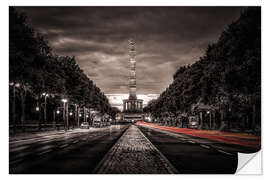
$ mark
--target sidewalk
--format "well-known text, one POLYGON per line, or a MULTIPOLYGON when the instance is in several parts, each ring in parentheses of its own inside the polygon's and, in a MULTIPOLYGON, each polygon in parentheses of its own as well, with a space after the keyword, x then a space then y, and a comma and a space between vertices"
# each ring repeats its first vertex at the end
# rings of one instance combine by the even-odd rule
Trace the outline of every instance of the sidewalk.
POLYGON ((221 142, 229 144, 233 144, 250 147, 258 149, 260 149, 261 145, 261 137, 259 136, 255 136, 250 134, 244 133, 238 133, 224 132, 212 130, 201 130, 184 128, 174 127, 165 126, 161 126, 156 124, 144 122, 141 121, 136 123, 137 125, 141 125, 159 129, 175 133, 184 134, 207 139, 221 142))
POLYGON ((170 163, 161 153, 160 151, 156 149, 154 145, 148 140, 136 126, 132 125, 129 128, 109 151, 102 160, 94 171, 93 173, 102 174, 167 174, 178 173, 177 171, 170 163))

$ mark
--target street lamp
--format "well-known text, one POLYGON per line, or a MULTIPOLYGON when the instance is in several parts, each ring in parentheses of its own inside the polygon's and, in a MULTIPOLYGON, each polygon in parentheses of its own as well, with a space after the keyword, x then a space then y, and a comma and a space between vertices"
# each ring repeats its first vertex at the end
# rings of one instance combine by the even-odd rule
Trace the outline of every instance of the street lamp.
POLYGON ((63 99, 61 100, 63 103, 63 117, 65 129, 66 132, 67 129, 66 125, 66 121, 65 114, 66 114, 65 111, 66 111, 65 104, 66 103, 68 102, 67 99, 63 99))
POLYGON ((40 110, 38 106, 37 105, 36 110, 38 112, 40 110))
POLYGON ((42 92, 42 96, 46 97, 45 98, 44 111, 44 117, 45 127, 47 124, 47 113, 46 115, 47 109, 47 97, 50 95, 44 92, 43 94, 42 92))
MULTIPOLYGON (((55 118, 54 116, 54 121, 55 125, 57 121, 58 124, 59 121, 59 117, 61 116, 59 116, 61 112, 62 108, 63 110, 63 122, 65 123, 65 119, 64 116, 65 118, 65 113, 64 109, 65 105, 64 107, 57 107, 56 111, 57 117, 56 115, 56 120, 55 122, 55 118)), ((56 125, 57 129, 59 129, 59 126, 56 125)), ((64 125, 65 128, 65 124, 64 125)))
POLYGON ((87 118, 90 116, 86 115, 86 120, 87 122, 87 118))
POLYGON ((10 82, 10 84, 9 85, 13 87, 13 106, 12 110, 13 118, 14 133, 15 135, 16 127, 16 115, 15 117, 16 111, 16 103, 15 105, 16 101, 16 97, 14 96, 16 96, 16 92, 15 87, 20 87, 20 84, 18 83, 10 82))
POLYGON ((75 108, 75 113, 74 111, 75 115, 75 124, 76 122, 78 127, 79 127, 80 119, 78 116, 79 110, 79 105, 78 104, 74 104, 75 108))

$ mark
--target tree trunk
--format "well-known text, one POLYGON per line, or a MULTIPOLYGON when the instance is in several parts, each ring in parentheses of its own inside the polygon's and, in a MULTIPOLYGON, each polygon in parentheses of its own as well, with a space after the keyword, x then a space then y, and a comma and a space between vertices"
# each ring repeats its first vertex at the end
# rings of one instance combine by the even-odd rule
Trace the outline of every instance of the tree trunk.
POLYGON ((21 92, 20 94, 21 98, 21 118, 20 116, 22 130, 24 133, 25 129, 24 127, 25 115, 25 92, 21 92))
POLYGON ((84 106, 84 123, 86 120, 86 108, 84 106))
POLYGON ((68 104, 67 102, 66 111, 66 116, 67 126, 68 131, 69 129, 69 117, 68 108, 68 104))
POLYGON ((255 130, 256 126, 256 105, 253 105, 252 108, 252 129, 255 130))
POLYGON ((13 125, 13 131, 15 135, 16 132, 16 103, 15 105, 16 101, 16 98, 15 85, 13 87, 13 100, 12 111, 13 125))
POLYGON ((200 126, 199 124, 200 128, 198 129, 202 129, 204 125, 203 118, 203 114, 204 113, 200 112, 200 124, 199 122, 200 126))
POLYGON ((67 130, 66 123, 66 106, 64 105, 66 105, 64 101, 63 106, 63 120, 64 130, 66 131, 67 130))
POLYGON ((78 106, 77 111, 77 126, 80 127, 80 115, 79 117, 80 112, 80 108, 78 106))
POLYGON ((225 123, 224 118, 225 120, 224 116, 225 118, 225 114, 224 110, 221 110, 221 123, 220 121, 221 125, 220 123, 221 130, 226 126, 225 123))
POLYGON ((216 128, 216 112, 214 110, 213 117, 213 126, 215 130, 216 128))
POLYGON ((53 129, 56 130, 56 119, 55 110, 53 110, 53 129))
POLYGON ((212 120, 211 111, 209 114, 209 129, 212 129, 212 120))
POLYGON ((47 104, 46 100, 46 96, 45 94, 45 98, 44 109, 44 118, 45 130, 46 132, 47 126, 47 106, 46 102, 47 104))
MULTIPOLYGON (((40 107, 39 109, 38 113, 37 111, 38 115, 39 129, 40 132, 42 128, 42 120, 41 113, 41 109, 40 107)), ((37 105, 39 108, 40 106, 39 107, 39 102, 40 98, 39 100, 40 95, 39 94, 37 101, 38 104, 37 105)))

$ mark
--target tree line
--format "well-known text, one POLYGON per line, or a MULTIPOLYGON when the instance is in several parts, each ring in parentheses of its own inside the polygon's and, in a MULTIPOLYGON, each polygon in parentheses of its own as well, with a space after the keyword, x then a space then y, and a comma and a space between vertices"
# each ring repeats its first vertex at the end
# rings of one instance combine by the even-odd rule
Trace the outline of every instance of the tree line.
POLYGON ((256 7, 245 8, 237 20, 229 25, 221 34, 217 42, 209 45, 206 50, 204 56, 200 57, 194 64, 179 67, 173 76, 173 81, 166 90, 161 93, 158 99, 150 102, 143 110, 149 113, 160 122, 164 122, 167 117, 175 117, 169 120, 171 124, 175 124, 178 120, 176 117, 194 114, 194 107, 201 105, 207 106, 214 111, 222 115, 221 120, 227 121, 227 125, 234 124, 239 125, 247 123, 245 128, 252 129, 260 125, 261 93, 261 13, 260 8, 256 7))
POLYGON ((47 110, 49 118, 53 116, 52 112, 56 111, 58 107, 63 106, 61 100, 66 99, 69 103, 71 109, 75 110, 73 106, 80 107, 93 108, 103 114, 114 116, 118 110, 111 107, 107 98, 101 90, 90 80, 77 63, 75 57, 65 56, 59 56, 54 54, 48 42, 44 37, 28 24, 27 17, 24 13, 18 12, 14 7, 10 7, 9 12, 9 62, 10 102, 10 109, 15 109, 15 112, 10 111, 11 123, 24 125, 26 119, 33 122, 38 122, 41 124, 44 119, 41 111, 36 115, 37 111, 44 109, 44 101, 47 97, 47 110))

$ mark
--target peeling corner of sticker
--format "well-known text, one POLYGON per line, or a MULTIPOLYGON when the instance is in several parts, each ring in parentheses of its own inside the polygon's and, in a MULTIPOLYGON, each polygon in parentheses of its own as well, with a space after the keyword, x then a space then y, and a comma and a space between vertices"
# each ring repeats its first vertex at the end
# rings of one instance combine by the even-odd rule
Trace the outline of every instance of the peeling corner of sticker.
POLYGON ((240 175, 262 175, 262 169, 261 150, 255 153, 238 153, 238 164, 237 169, 235 174, 240 175))

